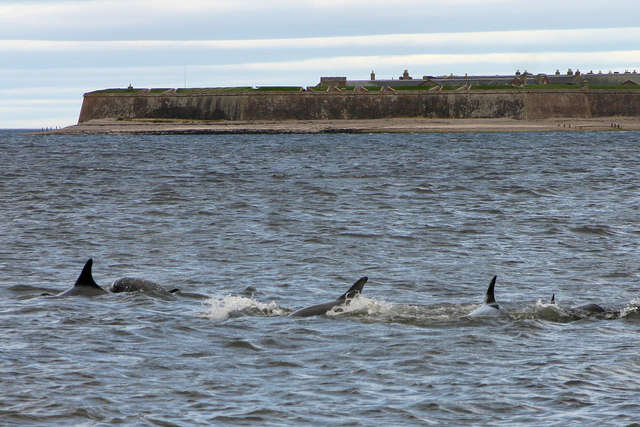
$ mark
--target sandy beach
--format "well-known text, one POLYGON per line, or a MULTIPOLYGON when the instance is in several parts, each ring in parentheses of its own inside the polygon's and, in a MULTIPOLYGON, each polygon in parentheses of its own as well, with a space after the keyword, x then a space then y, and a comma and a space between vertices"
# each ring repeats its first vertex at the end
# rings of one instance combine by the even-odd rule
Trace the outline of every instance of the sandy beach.
POLYGON ((209 121, 154 119, 111 120, 107 119, 93 120, 56 130, 40 132, 49 134, 225 134, 268 133, 413 133, 436 132, 521 132, 544 131, 591 131, 640 130, 640 117, 601 117, 599 118, 560 118, 537 120, 491 119, 447 119, 403 118, 360 120, 246 121, 209 121))

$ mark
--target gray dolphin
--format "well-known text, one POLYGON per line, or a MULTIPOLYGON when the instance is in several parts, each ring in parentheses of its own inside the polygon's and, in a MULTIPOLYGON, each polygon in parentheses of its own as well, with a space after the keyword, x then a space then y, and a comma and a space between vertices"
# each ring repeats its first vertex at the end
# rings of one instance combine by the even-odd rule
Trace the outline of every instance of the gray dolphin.
POLYGON ((579 311, 590 314, 603 313, 606 311, 603 307, 599 305, 594 303, 590 303, 590 304, 581 305, 576 307, 571 308, 574 310, 579 311))
POLYGON ((496 302, 494 294, 494 289, 497 277, 498 276, 494 276, 491 281, 486 292, 483 305, 482 305, 471 312, 467 315, 471 317, 491 316, 500 315, 501 313, 501 309, 498 303, 496 302))
POLYGON ((153 294, 157 294, 166 296, 179 291, 176 288, 168 291, 154 282, 139 278, 125 277, 116 280, 109 286, 109 291, 113 293, 128 292, 143 292, 153 294))
POLYGON ((290 316, 299 317, 306 317, 325 314, 338 305, 349 304, 350 300, 351 299, 361 294, 363 287, 369 278, 365 276, 359 279, 352 285, 350 289, 334 301, 322 304, 315 305, 300 309, 290 314, 290 316))
MULTIPOLYGON (((144 279, 125 277, 114 281, 109 288, 109 291, 113 293, 126 292, 143 292, 163 296, 169 295, 178 291, 178 289, 166 290, 159 285, 153 282, 144 279)), ((93 262, 91 258, 86 262, 82 271, 76 281, 73 287, 54 296, 58 297, 75 296, 77 295, 90 297, 109 293, 98 285, 94 280, 92 276, 92 266, 93 262)))
POLYGON ((73 287, 56 295, 56 297, 77 296, 84 296, 91 297, 106 294, 107 292, 98 285, 94 280, 92 276, 92 259, 90 258, 85 264, 73 287))
MULTIPOLYGON (((588 315, 596 314, 600 313, 604 313, 607 311, 603 307, 597 304, 593 303, 588 303, 590 304, 586 304, 569 308, 569 310, 575 313, 576 312, 588 315)), ((555 296, 555 292, 551 298, 550 304, 556 305, 555 296)))

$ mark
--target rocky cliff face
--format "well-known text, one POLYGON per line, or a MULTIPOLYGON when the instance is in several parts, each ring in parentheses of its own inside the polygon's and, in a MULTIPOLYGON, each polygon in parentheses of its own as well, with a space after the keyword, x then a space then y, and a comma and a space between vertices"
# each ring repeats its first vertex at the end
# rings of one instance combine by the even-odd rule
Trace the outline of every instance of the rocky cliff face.
POLYGON ((192 94, 168 93, 85 93, 79 123, 94 119, 110 118, 114 119, 153 118, 208 120, 311 120, 334 119, 366 119, 404 117, 447 118, 494 118, 537 119, 557 117, 571 117, 640 116, 640 90, 548 90, 520 90, 502 91, 443 91, 439 92, 409 91, 386 93, 326 93, 322 92, 218 93, 192 94))

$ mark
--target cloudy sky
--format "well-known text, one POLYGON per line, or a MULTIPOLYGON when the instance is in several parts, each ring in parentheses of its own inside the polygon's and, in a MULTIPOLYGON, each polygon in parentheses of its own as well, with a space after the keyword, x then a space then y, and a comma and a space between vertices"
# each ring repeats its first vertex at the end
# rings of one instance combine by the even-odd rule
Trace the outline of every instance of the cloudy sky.
POLYGON ((0 0, 0 128, 39 128, 71 125, 77 121, 83 93, 97 89, 128 86, 145 87, 216 87, 220 86, 315 85, 321 76, 343 76, 365 80, 374 69, 378 78, 396 78, 407 68, 412 76, 455 74, 512 74, 517 69, 538 73, 566 72, 567 68, 598 71, 640 70, 640 1, 544 0, 521 2, 502 0, 344 0, 32 0, 0 0))

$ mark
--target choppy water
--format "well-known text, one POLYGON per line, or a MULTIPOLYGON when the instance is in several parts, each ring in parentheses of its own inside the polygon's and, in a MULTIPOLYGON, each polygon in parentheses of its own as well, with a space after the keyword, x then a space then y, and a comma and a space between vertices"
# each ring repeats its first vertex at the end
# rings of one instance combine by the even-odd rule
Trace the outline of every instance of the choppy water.
POLYGON ((640 250, 640 133, 595 133, 206 136, 22 136, 5 131, 0 138, 0 424, 166 425, 223 424, 266 425, 352 425, 589 424, 624 425, 640 420, 640 344, 640 250), (184 293, 162 299, 142 294, 116 294, 93 298, 55 299, 40 295, 70 288, 88 257, 94 258, 94 278, 103 286, 122 276, 144 277, 184 293), (363 275, 370 277, 363 294, 341 313, 309 318, 287 317, 295 308, 335 299, 363 275), (496 297, 507 313, 499 318, 473 319, 464 316, 479 305, 492 275, 497 274, 496 297), (575 315, 566 308, 585 303, 600 303, 608 312, 595 316, 575 315), (559 309, 545 304, 555 292, 559 309))

